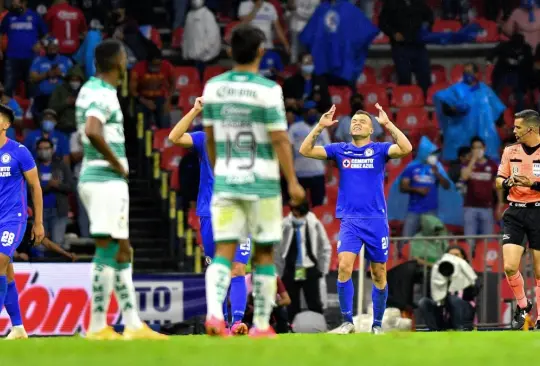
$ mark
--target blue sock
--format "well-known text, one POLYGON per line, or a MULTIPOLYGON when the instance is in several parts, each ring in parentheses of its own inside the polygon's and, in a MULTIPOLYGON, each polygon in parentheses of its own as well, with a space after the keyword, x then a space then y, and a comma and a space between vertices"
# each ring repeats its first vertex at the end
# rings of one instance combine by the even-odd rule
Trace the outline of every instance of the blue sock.
POLYGON ((352 279, 347 280, 349 281, 343 282, 337 281, 337 287, 338 295, 340 306, 341 311, 344 321, 347 322, 353 323, 353 304, 354 288, 353 284, 352 279))
POLYGON ((7 292, 7 276, 5 275, 0 275, 0 312, 2 308, 3 309, 6 296, 7 292))
POLYGON ((382 325, 382 321, 386 306, 386 303, 388 295, 388 286, 387 284, 383 290, 379 289, 373 285, 372 290, 373 317, 374 315, 372 327, 376 326, 381 327, 382 325))
POLYGON ((15 282, 14 280, 7 285, 7 290, 4 303, 7 312, 8 312, 12 325, 13 326, 20 326, 23 324, 20 312, 19 299, 18 293, 15 282))
POLYGON ((223 311, 225 323, 228 328, 229 324, 229 320, 228 305, 230 291, 230 287, 227 295, 224 300, 223 305, 223 311))
POLYGON ((243 320, 244 315, 247 301, 247 289, 245 280, 245 276, 238 276, 231 279, 230 296, 231 307, 232 317, 232 324, 243 320))

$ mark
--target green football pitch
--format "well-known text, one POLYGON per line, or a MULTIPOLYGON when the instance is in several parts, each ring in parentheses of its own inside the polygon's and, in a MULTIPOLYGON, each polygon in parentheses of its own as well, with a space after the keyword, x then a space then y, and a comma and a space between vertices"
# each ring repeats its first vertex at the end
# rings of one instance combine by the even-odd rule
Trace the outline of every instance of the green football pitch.
POLYGON ((27 341, 0 341, 0 365, 5 366, 68 366, 82 365, 105 366, 141 366, 162 365, 211 366, 216 365, 245 366, 356 365, 375 365, 379 366, 400 365, 442 365, 446 366, 485 365, 490 366, 537 362, 540 349, 540 332, 505 332, 435 333, 392 333, 375 336, 370 334, 340 335, 321 334, 315 335, 282 335, 275 339, 251 339, 246 337, 219 339, 202 336, 183 336, 173 337, 168 341, 134 341, 92 342, 79 338, 32 338, 27 341))

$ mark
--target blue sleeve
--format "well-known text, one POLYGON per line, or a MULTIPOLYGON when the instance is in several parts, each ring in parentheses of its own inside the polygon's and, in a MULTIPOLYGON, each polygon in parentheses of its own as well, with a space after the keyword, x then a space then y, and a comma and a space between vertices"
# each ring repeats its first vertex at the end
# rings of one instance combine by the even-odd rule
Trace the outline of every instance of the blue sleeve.
POLYGON ((387 159, 389 156, 389 150, 393 143, 387 142, 381 142, 380 145, 381 149, 384 154, 384 155, 387 159))
POLYGON ((335 160, 336 156, 336 150, 339 144, 340 143, 333 143, 331 144, 325 145, 324 148, 326 152, 327 156, 327 160, 335 160))
POLYGON ((14 98, 12 98, 8 103, 8 107, 10 107, 13 111, 17 119, 22 119, 23 117, 23 110, 14 98))
POLYGON ((35 16, 36 23, 39 35, 41 37, 47 34, 48 32, 48 28, 43 18, 36 13, 35 16))
POLYGON ((412 179, 412 173, 414 169, 414 166, 412 165, 408 165, 405 169, 401 175, 401 178, 407 178, 412 179))
POLYGON ((25 146, 21 145, 19 145, 19 147, 17 151, 18 159, 20 169, 24 172, 26 172, 36 167, 36 165, 34 159, 29 151, 25 146))
POLYGON ((189 134, 191 135, 193 142, 193 147, 198 154, 202 155, 206 148, 206 137, 205 132, 199 131, 195 132, 189 134))

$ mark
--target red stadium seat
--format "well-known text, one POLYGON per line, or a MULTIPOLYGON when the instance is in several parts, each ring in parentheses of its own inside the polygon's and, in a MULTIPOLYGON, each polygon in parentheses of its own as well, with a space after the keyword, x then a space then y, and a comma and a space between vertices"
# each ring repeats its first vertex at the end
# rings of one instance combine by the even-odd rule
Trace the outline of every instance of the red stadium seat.
POLYGON ((451 71, 451 83, 456 83, 461 82, 463 77, 464 65, 462 64, 458 64, 454 66, 451 71))
POLYGON ((174 48, 180 48, 182 47, 183 39, 184 28, 180 27, 178 27, 173 31, 172 38, 171 46, 174 48))
POLYGON ((443 90, 451 86, 450 85, 449 83, 437 83, 439 84, 435 84, 431 85, 429 89, 428 88, 427 103, 429 105, 433 105, 433 98, 434 94, 441 90, 443 90))
POLYGON ((390 40, 388 36, 387 36, 382 32, 380 32, 375 39, 374 38, 373 44, 389 44, 390 42, 390 40))
POLYGON ((231 39, 233 29, 242 22, 238 21, 233 21, 235 22, 231 22, 226 25, 224 31, 224 37, 225 42, 229 43, 231 39))
POLYGON ((513 128, 514 126, 514 113, 512 109, 509 108, 505 110, 504 115, 504 121, 506 126, 510 128, 513 128))
POLYGON ((336 202, 337 202, 338 192, 338 186, 336 185, 327 185, 326 188, 326 193, 327 203, 330 207, 335 206, 336 202))
POLYGON ((182 66, 175 68, 175 73, 177 82, 176 83, 176 89, 180 90, 187 87, 195 85, 200 86, 200 76, 198 70, 194 67, 190 67, 182 66))
POLYGON ((377 82, 376 72, 374 68, 369 66, 364 66, 363 72, 362 73, 357 80, 356 85, 357 87, 362 85, 371 84, 376 84, 377 82))
POLYGON ((160 151, 161 151, 166 148, 172 146, 172 145, 168 139, 168 136, 172 128, 162 128, 164 129, 159 129, 154 132, 153 139, 153 149, 160 151))
POLYGON ((434 84, 445 83, 448 81, 446 68, 442 65, 432 65, 431 68, 431 83, 434 84))
POLYGON ((422 89, 418 86, 415 85, 401 86, 402 85, 394 87, 393 92, 392 105, 398 107, 420 107, 424 105, 424 95, 422 89))
POLYGON ((433 32, 444 32, 446 33, 451 32, 455 32, 459 31, 462 27, 460 22, 452 20, 438 20, 440 19, 436 20, 433 26, 433 32))
POLYGON ((374 106, 377 102, 382 106, 386 106, 390 105, 386 89, 385 87, 378 85, 363 85, 357 88, 358 93, 364 96, 364 103, 367 110, 370 106, 374 106))
POLYGON ((475 22, 481 26, 483 30, 479 33, 476 39, 476 42, 481 43, 494 43, 499 42, 500 37, 499 36, 499 32, 497 23, 493 21, 482 19, 476 19, 475 22))
POLYGON ((492 76, 495 65, 493 64, 487 64, 484 70, 484 80, 487 84, 491 85, 492 83, 492 76))
POLYGON ((294 75, 298 72, 298 67, 295 65, 288 65, 284 67, 284 71, 283 72, 284 78, 288 78, 294 75))
POLYGON ((181 187, 180 186, 179 171, 179 167, 177 166, 173 168, 170 173, 170 180, 169 184, 170 188, 176 191, 179 191, 181 187))
POLYGON ((194 104, 197 97, 201 96, 202 90, 199 85, 191 85, 193 86, 186 87, 180 90, 178 105, 183 112, 186 113, 191 109, 194 104))
POLYGON ((328 88, 332 99, 332 103, 336 105, 336 117, 340 116, 349 115, 350 113, 350 105, 349 100, 351 96, 351 92, 350 88, 346 87, 338 87, 332 86, 328 88))
POLYGON ((14 98, 21 108, 23 112, 23 115, 27 111, 30 105, 30 100, 27 99, 19 96, 17 95, 16 95, 12 98, 14 98))
POLYGON ((213 66, 208 66, 204 69, 203 80, 203 84, 204 84, 210 79, 227 71, 228 70, 224 67, 219 65, 211 65, 213 66))
POLYGON ((405 131, 409 131, 413 130, 427 127, 431 124, 427 113, 425 109, 421 107, 410 107, 406 108, 402 108, 397 112, 396 119, 396 125, 401 129, 405 131))
POLYGON ((394 65, 385 65, 381 70, 381 74, 383 83, 390 84, 397 84, 397 76, 394 65))
POLYGON ((166 148, 161 152, 160 157, 160 165, 161 169, 172 170, 180 164, 180 161, 187 151, 188 150, 179 146, 173 145, 173 146, 166 148))

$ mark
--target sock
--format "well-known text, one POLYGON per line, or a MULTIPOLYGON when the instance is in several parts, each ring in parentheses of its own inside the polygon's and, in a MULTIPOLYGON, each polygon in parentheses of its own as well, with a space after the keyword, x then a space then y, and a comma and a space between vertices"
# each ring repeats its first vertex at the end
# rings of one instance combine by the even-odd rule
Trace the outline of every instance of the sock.
POLYGON ((229 303, 230 291, 230 287, 229 290, 225 299, 223 302, 223 310, 224 320, 227 327, 229 326, 229 315, 228 311, 229 303))
POLYGON ((387 284, 383 290, 379 289, 373 284, 372 291, 372 295, 373 317, 373 322, 372 327, 379 326, 377 327, 382 327, 382 322, 386 306, 386 303, 388 295, 388 286, 387 284))
POLYGON ((7 286, 7 290, 4 303, 6 310, 8 313, 13 327, 22 327, 23 324, 20 312, 19 299, 15 281, 11 281, 7 286))
POLYGON ((527 300, 524 289, 524 281, 522 276, 520 272, 518 272, 512 276, 507 276, 507 280, 517 301, 519 307, 522 309, 526 308, 527 304, 527 300))
POLYGON ((232 320, 232 324, 242 321, 244 316, 247 300, 247 289, 245 280, 245 276, 239 276, 232 278, 231 283, 230 294, 231 310, 233 318, 232 320))
POLYGON ((536 285, 535 292, 536 298, 537 316, 537 321, 540 320, 540 281, 538 278, 536 281, 536 285))
POLYGON ((125 327, 130 330, 136 330, 141 328, 143 324, 139 317, 138 312, 135 289, 132 278, 132 271, 130 263, 118 263, 115 273, 115 284, 114 289, 123 317, 125 327))
POLYGON ((232 262, 226 258, 220 256, 216 256, 206 270, 205 279, 206 290, 207 312, 207 318, 214 317, 218 319, 224 319, 223 308, 223 303, 227 296, 228 290, 230 283, 232 262))
POLYGON ((271 264, 267 264, 263 265, 256 265, 253 280, 254 312, 253 323, 256 328, 263 331, 269 328, 269 322, 276 295, 277 287, 277 282, 275 272, 275 265, 271 264))
POLYGON ((113 288, 114 278, 114 268, 107 265, 96 262, 91 265, 92 285, 91 314, 88 332, 96 332, 100 331, 107 326, 107 312, 110 300, 110 296, 113 288))
POLYGON ((0 312, 2 308, 3 310, 4 302, 6 297, 7 291, 7 276, 5 275, 0 275, 0 312))
POLYGON ((338 296, 342 315, 345 322, 353 323, 353 304, 354 288, 353 283, 351 278, 345 282, 340 282, 338 279, 337 286, 338 296))

